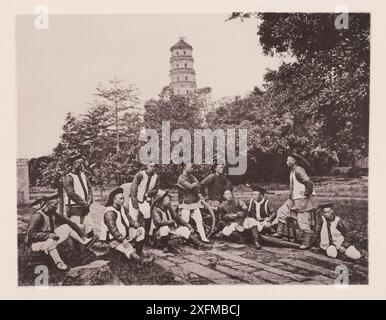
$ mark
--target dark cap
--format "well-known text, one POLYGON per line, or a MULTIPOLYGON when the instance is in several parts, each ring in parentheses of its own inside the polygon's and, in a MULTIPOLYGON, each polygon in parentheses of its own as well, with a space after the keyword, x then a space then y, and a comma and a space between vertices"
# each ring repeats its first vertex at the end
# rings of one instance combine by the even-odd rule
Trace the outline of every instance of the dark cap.
POLYGON ((333 207, 333 203, 326 203, 319 205, 319 207, 320 209, 331 208, 333 207))
POLYGON ((75 154, 77 155, 74 155, 68 158, 67 162, 72 165, 75 161, 80 160, 78 159, 86 160, 85 157, 80 154, 75 154))
POLYGON ((124 191, 123 188, 119 187, 110 192, 109 197, 108 195, 108 200, 105 206, 107 207, 113 205, 113 200, 116 195, 122 193, 123 195, 124 191))

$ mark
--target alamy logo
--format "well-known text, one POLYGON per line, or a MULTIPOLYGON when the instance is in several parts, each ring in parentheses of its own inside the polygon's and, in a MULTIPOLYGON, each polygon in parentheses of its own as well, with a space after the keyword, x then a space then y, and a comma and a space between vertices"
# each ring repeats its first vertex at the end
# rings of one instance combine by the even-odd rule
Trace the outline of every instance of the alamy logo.
POLYGON ((236 129, 217 129, 212 131, 211 129, 193 129, 193 142, 191 134, 188 130, 182 128, 171 131, 169 121, 162 121, 161 140, 156 129, 141 129, 139 140, 147 142, 140 150, 139 154, 140 162, 144 164, 154 163, 155 164, 168 164, 172 163, 177 164, 185 163, 204 164, 213 164, 215 154, 217 163, 223 163, 227 162, 230 165, 229 170, 229 175, 241 175, 245 173, 247 168, 247 129, 238 129, 238 137, 236 137, 236 129), (236 155, 237 144, 238 146, 238 155, 236 155), (172 148, 171 143, 175 143, 172 148), (214 145, 216 140, 216 149, 214 145))

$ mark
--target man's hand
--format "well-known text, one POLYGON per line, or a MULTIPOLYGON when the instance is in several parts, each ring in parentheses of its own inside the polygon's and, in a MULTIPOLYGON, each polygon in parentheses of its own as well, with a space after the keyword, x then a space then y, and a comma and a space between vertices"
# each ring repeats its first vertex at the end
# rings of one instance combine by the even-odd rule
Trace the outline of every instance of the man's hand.
POLYGON ((345 254, 346 253, 346 249, 344 247, 340 247, 339 250, 340 253, 345 254))
POLYGON ((239 218, 243 218, 245 215, 245 213, 243 212, 239 212, 235 215, 239 218))
POLYGON ((122 243, 122 246, 126 249, 128 249, 132 247, 130 243, 126 238, 122 243))
POLYGON ((193 182, 192 184, 192 188, 197 188, 199 185, 199 183, 197 182, 193 182))
POLYGON ((242 209, 244 210, 248 210, 248 208, 246 204, 243 204, 242 209))
POLYGON ((59 240, 59 236, 54 233, 51 233, 49 236, 49 238, 54 240, 56 240, 54 241, 59 240))
POLYGON ((176 222, 173 220, 169 220, 168 222, 168 226, 174 228, 172 227, 176 228, 177 226, 176 222))
POLYGON ((130 226, 135 229, 136 229, 140 227, 140 225, 137 221, 133 221, 132 225, 130 226))

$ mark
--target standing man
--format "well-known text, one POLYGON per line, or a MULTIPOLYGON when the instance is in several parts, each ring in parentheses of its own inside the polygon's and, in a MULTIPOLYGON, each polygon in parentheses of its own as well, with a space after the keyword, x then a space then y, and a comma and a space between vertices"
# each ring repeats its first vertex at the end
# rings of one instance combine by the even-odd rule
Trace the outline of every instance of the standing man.
POLYGON ((91 204, 93 203, 93 195, 90 182, 84 171, 84 161, 85 159, 82 155, 78 154, 68 159, 71 166, 71 172, 66 175, 63 183, 66 196, 64 200, 67 216, 73 221, 83 228, 88 237, 94 236, 92 219, 89 213, 91 204))
POLYGON ((223 198, 223 193, 227 190, 233 191, 233 187, 231 183, 227 178, 224 172, 225 166, 224 164, 219 164, 215 163, 212 168, 213 173, 209 175, 203 180, 202 180, 200 184, 201 194, 205 197, 211 202, 211 206, 218 207, 223 198))
POLYGON ((147 235, 149 234, 151 223, 151 214, 150 209, 153 198, 157 195, 159 188, 159 177, 155 171, 156 169, 155 164, 151 163, 147 165, 147 169, 139 172, 134 176, 130 189, 130 193, 131 205, 132 209, 130 213, 134 220, 140 221, 143 216, 144 219, 144 225, 147 235), (137 216, 139 212, 142 216, 137 216))
POLYGON ((290 169, 290 197, 277 211, 278 222, 277 231, 273 236, 278 238, 282 237, 287 217, 291 217, 296 218, 302 234, 302 243, 299 249, 303 250, 310 249, 312 233, 311 226, 313 223, 313 214, 317 206, 316 200, 312 197, 313 191, 313 185, 304 168, 297 164, 302 161, 309 166, 308 162, 300 156, 294 153, 287 156, 287 165, 290 169))
POLYGON ((82 229, 74 222, 64 216, 57 213, 58 203, 58 194, 55 195, 41 198, 32 203, 31 206, 39 204, 40 208, 35 211, 32 215, 29 223, 26 240, 26 246, 30 248, 33 252, 37 252, 42 251, 51 257, 56 266, 59 270, 66 271, 69 269, 62 259, 57 249, 58 245, 66 240, 70 237, 79 243, 86 246, 88 249, 94 242, 96 238, 86 238, 82 229))
POLYGON ((182 174, 178 177, 177 184, 179 188, 179 193, 178 198, 181 217, 185 222, 189 223, 191 217, 194 220, 198 234, 203 242, 209 242, 206 236, 204 228, 203 223, 202 215, 200 209, 199 184, 197 178, 192 174, 193 168, 192 163, 185 163, 182 174))

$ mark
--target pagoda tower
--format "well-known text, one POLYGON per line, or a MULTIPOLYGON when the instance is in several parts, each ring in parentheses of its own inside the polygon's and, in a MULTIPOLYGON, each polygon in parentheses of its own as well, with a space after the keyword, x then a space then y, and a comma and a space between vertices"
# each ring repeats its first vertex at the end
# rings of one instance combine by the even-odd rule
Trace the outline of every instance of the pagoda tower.
POLYGON ((171 53, 170 64, 170 70, 169 74, 170 78, 170 87, 172 88, 175 95, 188 95, 194 93, 196 86, 195 72, 193 66, 194 60, 192 55, 193 47, 186 42, 184 37, 180 37, 179 41, 174 45, 170 49, 171 53))

